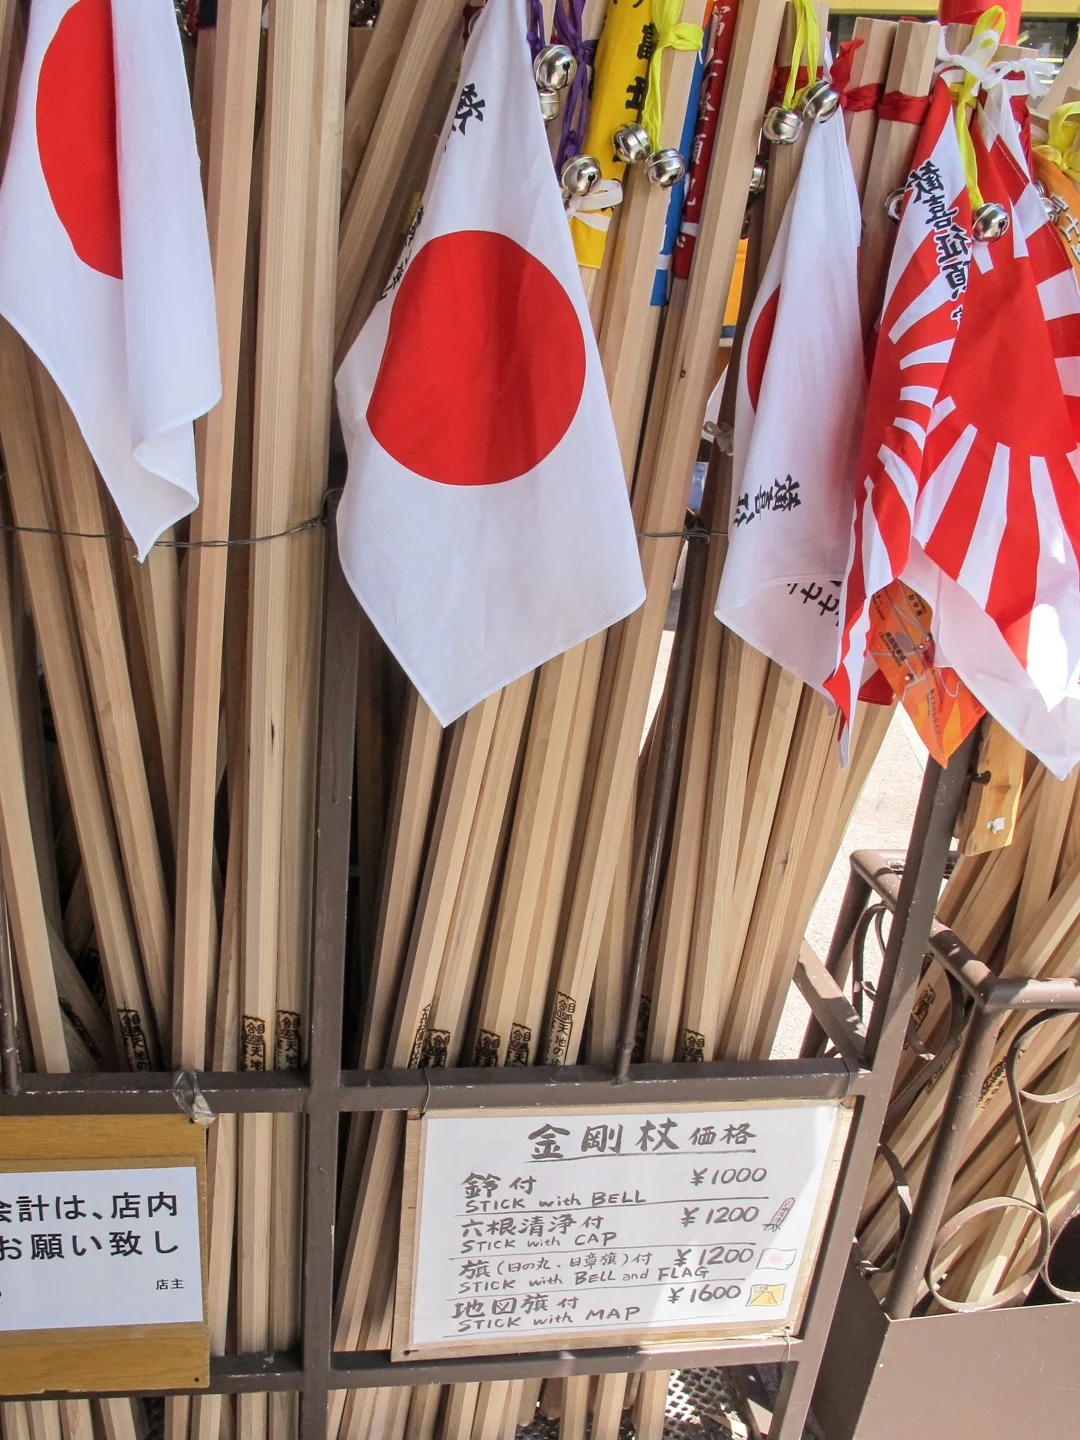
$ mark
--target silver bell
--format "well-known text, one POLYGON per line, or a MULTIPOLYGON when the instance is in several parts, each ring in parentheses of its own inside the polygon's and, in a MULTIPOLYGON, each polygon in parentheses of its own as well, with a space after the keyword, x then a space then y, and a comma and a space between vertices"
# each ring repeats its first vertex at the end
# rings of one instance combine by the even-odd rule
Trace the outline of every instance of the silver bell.
POLYGON ((1057 211, 1054 203, 1042 182, 1035 181, 1035 186, 1040 198, 1047 219, 1053 223, 1056 219, 1057 211))
POLYGON ((752 171, 748 193, 752 196, 759 196, 765 191, 767 180, 767 167, 762 161, 756 161, 752 171))
POLYGON ((539 87, 556 90, 564 89, 570 84, 576 74, 577 62, 569 49, 565 46, 557 44, 550 44, 541 49, 534 61, 534 76, 539 87))
POLYGON ((567 196, 582 197, 590 193, 600 182, 602 175, 599 161, 591 155, 578 155, 569 159, 563 167, 560 178, 563 191, 567 196))
POLYGON ((774 106, 766 114, 763 124, 763 132, 767 140, 773 144, 793 144, 799 139, 803 126, 803 119, 798 111, 781 106, 774 106))
POLYGON ((973 216, 972 231, 974 239, 988 242, 998 240, 1006 234, 1010 226, 1010 218, 1006 208, 995 202, 987 202, 977 208, 973 216))
POLYGON ((901 215, 904 198, 906 191, 902 186, 891 191, 886 197, 884 204, 885 211, 888 218, 895 223, 899 223, 901 215))
POLYGON ((646 173, 650 181, 665 189, 670 188, 679 182, 686 173, 685 161, 677 149, 663 149, 650 154, 646 162, 646 173))
POLYGON ((840 106, 840 95, 826 79, 818 79, 808 86, 803 97, 801 114, 804 118, 812 122, 821 122, 833 115, 840 106))
POLYGON ((618 157, 627 164, 633 164, 645 159, 650 154, 651 144, 647 130, 641 124, 629 124, 619 127, 613 134, 613 146, 618 157))
POLYGON ((538 87, 538 92, 541 114, 546 123, 558 117, 560 109, 558 91, 546 87, 538 87))

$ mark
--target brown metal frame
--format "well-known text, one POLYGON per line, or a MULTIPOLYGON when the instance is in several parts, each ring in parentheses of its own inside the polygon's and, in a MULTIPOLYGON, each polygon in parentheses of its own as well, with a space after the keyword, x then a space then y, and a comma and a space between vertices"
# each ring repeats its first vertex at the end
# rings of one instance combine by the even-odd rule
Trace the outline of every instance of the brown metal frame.
MULTIPOLYGON (((884 1303, 878 1301, 861 1269, 856 1245, 845 1277, 814 1399, 819 1418, 836 1440, 896 1440, 916 1433, 930 1440, 961 1434, 1002 1436, 1028 1432, 1034 1422, 1041 1438, 1063 1440, 1076 1434, 1076 1348, 1080 1340, 1080 1307, 1075 1304, 1018 1305, 1014 1286, 981 1306, 958 1313, 912 1316, 933 1259, 942 1217, 1004 1020, 1014 1010, 1040 1015, 1080 1011, 1080 983, 1072 979, 1000 979, 951 931, 934 921, 927 949, 949 979, 956 1014, 947 1040, 889 1107, 888 1122, 898 1119, 947 1054, 957 1051, 951 1080, 924 1173, 902 1235, 884 1303)), ((905 857, 866 850, 852 855, 850 878, 826 963, 829 979, 838 989, 844 984, 876 909, 898 914, 905 857)), ((809 1028, 802 1055, 812 1059, 832 1033, 818 1021, 809 1028)))
MULTIPOLYGON (((898 1063, 969 762, 969 746, 957 753, 947 770, 928 764, 873 1011, 866 1028, 826 968, 804 952, 795 978, 839 1054, 834 1058, 744 1063, 628 1065, 513 1069, 345 1071, 340 1068, 357 683, 358 611, 337 559, 335 505, 331 502, 327 532, 327 598, 324 625, 317 814, 310 1062, 306 1074, 199 1073, 197 1080, 205 1100, 217 1112, 303 1112, 306 1116, 302 1342, 299 1353, 248 1354, 212 1358, 210 1392, 300 1391, 302 1440, 325 1440, 328 1394, 334 1389, 779 1362, 783 1378, 772 1429, 773 1440, 800 1440, 898 1063), (625 1346, 392 1364, 386 1352, 335 1353, 332 1348, 334 1242, 339 1124, 343 1112, 505 1106, 593 1105, 610 1101, 616 1084, 619 1101, 651 1105, 757 1099, 846 1099, 855 1112, 800 1335, 653 1350, 625 1346)), ((20 1075, 7 1064, 0 1115, 160 1113, 174 1110, 173 1077, 164 1074, 20 1075)))
MULTIPOLYGON (((1038 979, 999 977, 972 953, 954 932, 934 921, 929 939, 929 950, 966 1002, 970 1012, 927 1164, 899 1249, 883 1310, 893 1320, 910 1317, 934 1249, 934 1244, 1000 1031, 1009 1012, 1020 1010, 1039 1012, 1080 1012, 1080 982, 1072 978, 1038 979)), ((887 910, 897 913, 904 856, 862 850, 852 855, 849 884, 827 962, 833 981, 842 985, 851 962, 856 931, 874 893, 887 910)), ((803 1055, 820 1046, 820 1030, 808 1035, 803 1055)), ((941 1057, 936 1056, 926 1065, 926 1079, 941 1057)))

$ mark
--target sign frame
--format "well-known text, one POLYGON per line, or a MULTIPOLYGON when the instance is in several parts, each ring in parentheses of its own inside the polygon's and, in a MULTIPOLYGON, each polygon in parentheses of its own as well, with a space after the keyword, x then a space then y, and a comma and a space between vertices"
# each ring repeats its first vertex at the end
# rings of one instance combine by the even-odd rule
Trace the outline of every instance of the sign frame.
POLYGON ((432 1112, 408 1112, 398 1262, 391 1350, 392 1362, 505 1353, 509 1345, 515 1351, 581 1350, 630 1345, 646 1352, 700 1345, 706 1349, 717 1342, 799 1333, 838 1184, 853 1115, 852 1103, 846 1098, 831 1100, 793 1098, 758 1101, 678 1102, 663 1107, 665 1113, 757 1114, 770 1109, 829 1108, 836 1112, 789 1309, 782 1325, 775 1319, 714 1321, 691 1326, 685 1323, 667 1326, 653 1323, 633 1328, 578 1330, 571 1326, 526 1334, 470 1334, 459 1339, 417 1343, 412 1334, 421 1227, 426 1124, 443 1119, 524 1118, 534 1121, 577 1115, 638 1115, 652 1112, 640 1102, 617 1105, 571 1105, 445 1109, 432 1112))
POLYGON ((198 1194, 202 1320, 197 1322, 2 1331, 0 1335, 0 1396, 62 1391, 99 1393, 207 1388, 210 1379, 207 1304, 208 1275, 206 1193, 206 1130, 183 1115, 150 1115, 56 1116, 0 1116, 0 1172, 194 1167, 198 1194))

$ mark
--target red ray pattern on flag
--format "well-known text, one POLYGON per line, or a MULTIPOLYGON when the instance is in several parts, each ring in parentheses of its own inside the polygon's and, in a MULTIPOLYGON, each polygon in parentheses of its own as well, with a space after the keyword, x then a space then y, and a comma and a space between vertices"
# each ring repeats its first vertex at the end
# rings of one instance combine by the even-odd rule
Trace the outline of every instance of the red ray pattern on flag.
MULTIPOLYGON (((826 685, 849 721, 863 671, 869 625, 869 597, 903 574, 911 555, 921 553, 989 615, 1049 709, 1075 684, 1080 666, 1080 448, 1080 296, 1071 267, 1025 170, 1020 139, 1006 102, 989 103, 972 130, 981 188, 1010 211, 1009 234, 993 244, 972 243, 970 206, 955 134, 950 93, 939 80, 912 166, 875 356, 861 463, 838 669, 826 685)), ((962 655, 946 657, 963 672, 962 655)))

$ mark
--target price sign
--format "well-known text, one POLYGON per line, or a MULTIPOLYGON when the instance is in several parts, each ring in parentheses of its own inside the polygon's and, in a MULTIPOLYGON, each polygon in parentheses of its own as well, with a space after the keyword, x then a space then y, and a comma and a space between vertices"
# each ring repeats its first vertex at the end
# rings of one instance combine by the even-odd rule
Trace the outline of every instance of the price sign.
POLYGON ((434 1113, 410 1118, 393 1357, 590 1346, 761 1335, 797 1329, 837 1174, 851 1111, 839 1103, 772 1102, 650 1111, 614 1107, 600 1111, 434 1113))
POLYGON ((185 1388, 207 1384, 209 1364, 204 1292, 205 1131, 180 1115, 75 1118, 0 1118, 0 1394, 30 1394, 43 1390, 107 1390, 185 1388))

